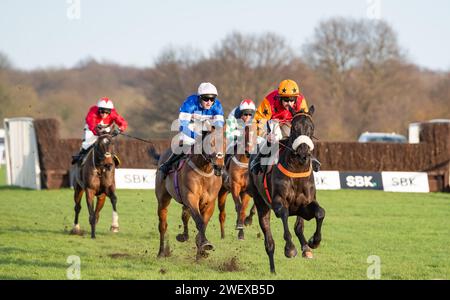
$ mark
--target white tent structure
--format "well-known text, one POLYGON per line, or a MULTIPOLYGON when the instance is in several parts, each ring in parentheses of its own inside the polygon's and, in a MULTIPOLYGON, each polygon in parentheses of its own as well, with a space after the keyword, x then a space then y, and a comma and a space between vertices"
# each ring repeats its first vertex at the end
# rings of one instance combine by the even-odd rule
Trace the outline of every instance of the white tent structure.
POLYGON ((4 129, 0 129, 0 169, 2 164, 3 166, 5 163, 4 143, 4 129))
POLYGON ((7 184, 22 187, 34 189, 41 189, 40 169, 36 135, 32 118, 12 118, 4 120, 5 138, 6 161, 7 171, 7 184))

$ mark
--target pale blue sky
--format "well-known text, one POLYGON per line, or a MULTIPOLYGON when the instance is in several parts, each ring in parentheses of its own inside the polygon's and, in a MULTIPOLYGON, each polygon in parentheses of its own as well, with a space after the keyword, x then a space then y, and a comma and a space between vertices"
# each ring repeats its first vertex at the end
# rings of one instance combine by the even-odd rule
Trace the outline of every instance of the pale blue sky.
POLYGON ((233 30, 249 33, 275 32, 285 37, 295 50, 300 51, 302 45, 307 39, 312 37, 314 28, 323 19, 335 16, 344 16, 366 18, 368 7, 377 1, 381 2, 381 17, 390 23, 398 34, 400 44, 408 53, 409 59, 422 66, 438 70, 450 70, 450 0, 425 1, 421 0, 342 0, 338 1, 326 0, 309 1, 299 0, 160 0, 156 1, 150 0, 80 0, 81 8, 81 19, 71 20, 67 17, 69 3, 77 0, 0 0, 0 50, 8 55, 16 67, 27 70, 42 67, 70 67, 83 58, 92 57, 140 67, 151 66, 154 59, 167 46, 190 46, 206 52, 233 30))

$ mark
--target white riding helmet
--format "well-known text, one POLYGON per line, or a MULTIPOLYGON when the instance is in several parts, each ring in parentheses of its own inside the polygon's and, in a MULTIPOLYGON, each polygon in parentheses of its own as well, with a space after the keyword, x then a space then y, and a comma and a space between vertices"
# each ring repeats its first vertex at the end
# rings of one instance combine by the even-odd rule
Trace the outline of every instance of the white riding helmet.
POLYGON ((239 108, 240 112, 250 110, 254 112, 256 109, 256 107, 254 103, 251 99, 245 99, 240 103, 239 108))
POLYGON ((114 107, 113 103, 109 98, 105 97, 99 99, 97 105, 98 108, 110 109, 114 109, 114 107))
POLYGON ((198 95, 213 95, 218 96, 217 88, 212 84, 208 82, 204 83, 201 83, 198 88, 198 95))

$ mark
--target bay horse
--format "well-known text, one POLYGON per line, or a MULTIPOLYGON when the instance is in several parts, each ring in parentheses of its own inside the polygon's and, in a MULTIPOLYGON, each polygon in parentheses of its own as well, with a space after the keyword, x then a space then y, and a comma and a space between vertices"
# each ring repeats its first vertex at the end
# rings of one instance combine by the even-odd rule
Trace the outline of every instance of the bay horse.
MULTIPOLYGON (((213 250, 214 246, 210 243, 206 237, 206 229, 209 221, 214 211, 215 202, 222 183, 221 178, 222 171, 224 164, 224 151, 223 134, 221 130, 215 130, 213 126, 209 132, 204 131, 199 141, 191 147, 191 153, 176 166, 175 169, 170 171, 165 179, 161 171, 156 171, 155 192, 158 203, 159 229, 160 235, 160 245, 158 257, 165 257, 170 256, 170 248, 167 233, 167 219, 168 207, 172 198, 183 206, 182 211, 183 233, 177 235, 177 241, 182 242, 188 241, 189 237, 188 230, 188 223, 191 216, 195 222, 198 233, 196 237, 197 255, 197 259, 208 256, 207 251, 213 250), (201 151, 193 151, 200 143, 201 151), (222 141, 217 141, 218 137, 222 141)), ((168 159, 171 153, 171 149, 168 149, 159 159, 159 166, 168 159)))
POLYGON ((288 225, 288 216, 297 216, 294 230, 300 242, 303 256, 307 258, 313 258, 312 249, 319 247, 321 240, 321 228, 325 215, 325 211, 319 204, 316 198, 316 191, 311 158, 314 145, 311 139, 314 133, 314 125, 312 117, 314 110, 314 106, 310 106, 308 114, 302 111, 298 113, 291 110, 293 116, 291 130, 289 137, 284 143, 280 141, 280 146, 285 148, 280 152, 278 163, 262 175, 251 174, 249 187, 252 191, 254 202, 257 208, 259 222, 265 238, 265 248, 269 258, 270 272, 275 273, 274 256, 275 245, 270 228, 270 218, 271 210, 274 210, 276 217, 282 219, 285 242, 285 256, 289 258, 295 257, 297 253, 288 225), (316 218, 316 231, 307 243, 304 234, 304 219, 309 220, 316 218))
POLYGON ((255 205, 251 208, 250 215, 246 217, 246 211, 251 197, 247 191, 248 186, 249 166, 248 164, 253 144, 249 134, 250 130, 249 126, 246 126, 244 130, 244 140, 234 148, 235 152, 232 156, 222 176, 222 187, 219 192, 218 198, 219 218, 221 233, 221 238, 224 239, 225 235, 224 225, 226 217, 225 205, 228 193, 231 193, 235 204, 235 208, 237 215, 236 226, 236 230, 238 230, 238 239, 243 240, 244 238, 244 224, 249 226, 252 222, 252 218, 256 211, 255 205))
POLYGON ((80 234, 81 230, 78 221, 81 208, 81 200, 84 192, 86 195, 86 200, 89 213, 89 220, 91 227, 91 237, 93 240, 96 236, 95 233, 96 225, 98 222, 100 212, 104 205, 107 195, 110 199, 113 210, 112 224, 110 230, 115 233, 119 231, 118 215, 116 206, 117 204, 117 197, 115 193, 115 166, 113 136, 110 134, 112 127, 105 127, 100 129, 99 135, 96 141, 81 163, 74 164, 74 171, 75 176, 74 184, 75 218, 73 228, 71 234, 80 234), (98 198, 94 210, 94 198, 98 198))

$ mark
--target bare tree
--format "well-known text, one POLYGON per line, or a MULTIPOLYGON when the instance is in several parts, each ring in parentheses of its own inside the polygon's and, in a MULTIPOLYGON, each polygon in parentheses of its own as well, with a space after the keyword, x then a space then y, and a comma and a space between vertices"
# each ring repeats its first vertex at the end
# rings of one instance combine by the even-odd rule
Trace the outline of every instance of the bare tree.
POLYGON ((0 52, 0 70, 7 70, 12 69, 12 64, 10 60, 7 55, 2 52, 0 52))

